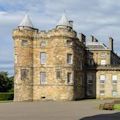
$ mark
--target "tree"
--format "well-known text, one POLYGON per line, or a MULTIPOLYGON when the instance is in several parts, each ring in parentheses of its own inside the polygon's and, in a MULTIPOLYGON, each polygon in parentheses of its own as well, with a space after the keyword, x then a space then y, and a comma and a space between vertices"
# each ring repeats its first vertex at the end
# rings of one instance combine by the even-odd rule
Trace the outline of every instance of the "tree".
POLYGON ((6 72, 0 72, 0 92, 7 92, 11 89, 13 88, 13 77, 8 77, 8 73, 6 72))

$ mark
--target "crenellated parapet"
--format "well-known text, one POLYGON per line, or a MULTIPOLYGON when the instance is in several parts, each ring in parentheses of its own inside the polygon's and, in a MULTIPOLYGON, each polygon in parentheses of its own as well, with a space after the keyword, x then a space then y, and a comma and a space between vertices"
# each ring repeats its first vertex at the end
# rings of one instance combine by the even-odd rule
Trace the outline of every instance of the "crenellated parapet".
POLYGON ((27 39, 33 39, 34 38, 34 34, 38 33, 38 30, 36 29, 20 29, 19 26, 17 30, 16 28, 13 32, 13 39, 20 39, 18 38, 27 39))

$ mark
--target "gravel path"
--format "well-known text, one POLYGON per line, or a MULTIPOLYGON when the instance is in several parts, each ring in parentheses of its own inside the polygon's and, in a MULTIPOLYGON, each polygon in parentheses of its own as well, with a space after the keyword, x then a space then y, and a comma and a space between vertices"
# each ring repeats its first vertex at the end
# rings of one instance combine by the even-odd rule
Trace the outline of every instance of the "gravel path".
POLYGON ((79 101, 61 102, 48 101, 44 102, 16 102, 0 103, 0 120, 106 120, 104 119, 113 120, 120 120, 120 113, 117 111, 108 111, 98 110, 98 107, 100 103, 104 102, 106 101, 94 100, 81 100, 83 101, 79 101))

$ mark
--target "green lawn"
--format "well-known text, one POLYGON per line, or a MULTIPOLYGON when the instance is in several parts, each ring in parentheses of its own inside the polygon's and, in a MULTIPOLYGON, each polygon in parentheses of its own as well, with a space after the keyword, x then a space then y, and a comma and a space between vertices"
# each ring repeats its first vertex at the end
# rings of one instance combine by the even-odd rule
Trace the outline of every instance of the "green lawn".
POLYGON ((120 104, 115 104, 114 107, 115 110, 120 110, 120 104))
POLYGON ((13 100, 14 94, 13 92, 0 92, 0 101, 4 101, 13 100))

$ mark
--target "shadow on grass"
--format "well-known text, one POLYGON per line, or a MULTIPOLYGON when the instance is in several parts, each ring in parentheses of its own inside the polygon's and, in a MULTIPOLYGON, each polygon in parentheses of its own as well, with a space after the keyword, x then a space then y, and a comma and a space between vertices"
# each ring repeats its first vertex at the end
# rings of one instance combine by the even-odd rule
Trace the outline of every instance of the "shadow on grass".
POLYGON ((85 117, 78 120, 120 120, 120 113, 118 112, 119 113, 107 114, 102 114, 88 117, 85 117))

